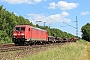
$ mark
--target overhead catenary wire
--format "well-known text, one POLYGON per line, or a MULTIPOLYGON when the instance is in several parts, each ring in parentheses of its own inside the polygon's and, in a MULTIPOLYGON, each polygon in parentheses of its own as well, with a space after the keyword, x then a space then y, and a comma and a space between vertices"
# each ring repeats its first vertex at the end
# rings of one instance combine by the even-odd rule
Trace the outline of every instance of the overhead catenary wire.
POLYGON ((63 23, 76 29, 77 28, 64 22, 63 23))
MULTIPOLYGON (((71 27, 76 29, 76 36, 78 36, 78 26, 77 15, 76 17, 76 21, 73 22, 76 22, 76 27, 73 26, 64 22, 63 23, 69 26, 71 26, 71 27)), ((42 13, 43 13, 41 10, 30 4, 32 6, 36 9, 42 13)), ((45 23, 47 22, 44 22, 44 26, 45 28, 45 23)), ((51 1, 52 0, 49 0, 49 4, 51 1)), ((48 14, 51 14, 48 12, 47 10, 48 14)), ((39 6, 40 6, 40 5, 39 4, 39 6)), ((51 19, 51 18, 50 17, 50 19, 51 19)))
POLYGON ((29 4, 40 12, 43 13, 42 11, 37 8, 33 5, 29 4))
MULTIPOLYGON (((43 13, 40 9, 36 8, 35 6, 30 4, 31 6, 40 12, 43 13)), ((45 27, 45 23, 46 23, 44 20, 44 25, 45 27)), ((47 10, 48 14, 51 14, 48 12, 47 10)), ((38 6, 42 7, 39 5, 38 5, 38 6)), ((46 11, 46 10, 45 9, 45 11, 46 11)), ((50 17, 50 19, 51 19, 51 18, 50 17)))
POLYGON ((75 27, 64 22, 63 23, 76 29, 76 36, 78 36, 78 26, 77 15, 76 17, 76 21, 73 22, 76 22, 76 27, 75 27))
MULTIPOLYGON (((35 7, 36 6, 29 4, 40 12, 43 13, 43 12, 39 9, 35 7)), ((63 22, 63 23, 68 25, 69 26, 73 27, 73 28, 77 29, 78 28, 71 26, 73 25, 66 24, 68 23, 63 22)), ((44 21, 44 27, 45 25, 46 21, 45 23, 44 21)), ((51 14, 48 12, 47 10, 48 14, 51 14)), ((50 3, 50 0, 49 1, 50 3)), ((40 6, 40 5, 39 4, 39 6, 40 6)))

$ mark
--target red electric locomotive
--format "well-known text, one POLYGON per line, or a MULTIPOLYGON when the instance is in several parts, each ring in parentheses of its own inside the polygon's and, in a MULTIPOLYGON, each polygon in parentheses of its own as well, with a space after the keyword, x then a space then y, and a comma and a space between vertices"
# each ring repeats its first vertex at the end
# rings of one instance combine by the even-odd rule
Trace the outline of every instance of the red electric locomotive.
POLYGON ((29 44, 30 45, 37 42, 39 43, 44 41, 48 41, 48 34, 46 30, 44 30, 30 26, 31 25, 19 25, 15 26, 13 34, 13 39, 12 37, 13 42, 17 45, 20 44, 20 45, 24 44, 25 45, 29 44))

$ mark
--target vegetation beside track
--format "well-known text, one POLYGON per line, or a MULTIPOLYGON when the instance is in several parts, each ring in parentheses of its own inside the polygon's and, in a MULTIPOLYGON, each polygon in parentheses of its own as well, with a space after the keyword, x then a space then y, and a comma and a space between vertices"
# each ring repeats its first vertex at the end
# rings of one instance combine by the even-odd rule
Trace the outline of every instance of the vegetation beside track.
POLYGON ((54 45, 46 47, 36 48, 32 48, 32 50, 17 51, 8 52, 4 53, 6 52, 3 53, 0 53, 1 56, 0 57, 2 56, 3 58, 1 60, 7 59, 8 60, 13 60, 11 59, 16 60, 90 60, 90 43, 84 40, 79 40, 76 42, 67 43, 63 45, 54 45))
POLYGON ((75 43, 65 44, 66 45, 59 46, 52 48, 48 48, 48 50, 39 52, 40 53, 32 55, 30 56, 31 55, 24 56, 26 57, 19 59, 22 60, 90 60, 90 43, 84 40, 80 40, 75 43))

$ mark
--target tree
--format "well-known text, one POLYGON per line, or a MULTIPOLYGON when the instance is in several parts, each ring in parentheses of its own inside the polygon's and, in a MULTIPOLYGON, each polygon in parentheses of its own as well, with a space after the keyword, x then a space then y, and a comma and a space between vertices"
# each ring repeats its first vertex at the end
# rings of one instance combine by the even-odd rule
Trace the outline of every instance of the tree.
POLYGON ((3 6, 4 5, 0 6, 0 10, 2 10, 3 6))
POLYGON ((7 42, 8 43, 8 42, 11 42, 12 41, 11 38, 12 38, 12 33, 13 33, 13 30, 16 25, 20 25, 20 24, 30 24, 30 21, 28 19, 25 19, 24 17, 21 16, 16 16, 13 12, 8 12, 5 7, 5 9, 3 9, 3 5, 2 6, 0 6, 0 37, 1 37, 1 41, 0 42, 3 42, 4 43, 4 42, 7 42), (4 42, 3 41, 4 41, 4 42))
POLYGON ((39 25, 37 23, 36 26, 37 27, 39 28, 39 25))
POLYGON ((90 23, 85 24, 87 25, 82 26, 81 30, 82 34, 82 38, 87 41, 90 41, 90 23))

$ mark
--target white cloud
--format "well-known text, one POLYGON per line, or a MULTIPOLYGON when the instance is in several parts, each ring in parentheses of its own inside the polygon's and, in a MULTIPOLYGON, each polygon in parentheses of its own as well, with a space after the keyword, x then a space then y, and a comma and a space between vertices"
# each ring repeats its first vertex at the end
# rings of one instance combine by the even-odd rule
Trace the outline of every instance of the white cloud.
POLYGON ((69 3, 65 1, 60 1, 56 4, 55 2, 50 3, 48 8, 50 9, 54 9, 59 8, 62 10, 67 10, 76 8, 79 4, 77 3, 69 3))
POLYGON ((0 0, 0 1, 4 2, 8 2, 10 4, 20 4, 24 3, 33 4, 41 2, 43 0, 0 0))
POLYGON ((69 16, 69 13, 68 13, 64 11, 62 12, 62 16, 69 16))
POLYGON ((34 2, 38 2, 36 3, 43 1, 41 0, 34 0, 34 2))
POLYGON ((90 12, 86 11, 87 12, 81 12, 81 15, 86 15, 90 14, 90 12))
POLYGON ((18 14, 14 12, 15 16, 16 15, 18 14))
POLYGON ((29 14, 27 15, 31 18, 28 19, 34 23, 37 21, 41 21, 49 23, 52 22, 71 22, 71 20, 64 17, 69 16, 69 13, 68 13, 64 11, 65 12, 63 12, 60 14, 56 14, 48 16, 46 16, 43 14, 29 14))
POLYGON ((55 2, 53 2, 49 4, 51 6, 48 8, 55 9, 56 5, 55 2))

